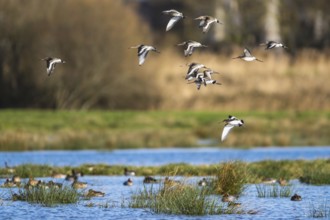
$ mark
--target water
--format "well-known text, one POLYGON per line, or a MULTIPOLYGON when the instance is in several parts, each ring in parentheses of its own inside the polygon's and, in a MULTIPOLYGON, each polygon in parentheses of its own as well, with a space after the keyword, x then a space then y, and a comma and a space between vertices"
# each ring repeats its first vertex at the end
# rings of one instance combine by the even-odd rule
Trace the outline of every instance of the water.
MULTIPOLYGON (((19 201, 13 202, 9 199, 12 192, 18 191, 15 189, 0 188, 0 219, 107 219, 139 219, 148 220, 169 219, 174 220, 185 219, 190 220, 197 219, 204 220, 229 219, 309 219, 311 204, 325 204, 330 205, 330 185, 316 186, 301 184, 297 180, 293 181, 294 191, 301 195, 303 200, 299 202, 293 202, 288 198, 258 198, 255 185, 248 185, 243 195, 238 199, 242 204, 242 209, 246 211, 251 210, 257 211, 256 215, 242 214, 238 215, 204 216, 185 216, 157 214, 145 209, 136 209, 121 207, 122 203, 127 204, 130 196, 138 190, 143 188, 142 177, 133 177, 134 185, 130 187, 121 185, 128 178, 124 176, 84 176, 80 180, 88 183, 90 188, 107 193, 104 198, 93 198, 87 201, 83 200, 73 205, 59 205, 51 208, 19 201), (93 207, 87 207, 87 203, 97 204, 93 207)), ((290 159, 288 160, 304 159, 308 160, 320 158, 330 158, 330 147, 311 147, 275 148, 235 149, 201 148, 193 149, 159 149, 151 150, 147 149, 133 150, 98 151, 43 151, 21 152, 0 152, 0 165, 7 161, 11 167, 25 163, 46 164, 58 166, 71 165, 76 166, 87 163, 96 164, 100 163, 111 164, 121 164, 141 166, 146 165, 159 165, 171 163, 206 164, 212 164, 230 160, 257 161, 269 159, 276 160, 290 159)), ((191 177, 190 181, 194 183, 203 177, 191 177)), ((70 183, 63 180, 52 179, 56 182, 70 183)), ((37 178, 47 181, 52 178, 37 178)), ((0 185, 6 180, 0 178, 0 185)))
MULTIPOLYGON (((246 211, 253 210, 258 212, 254 215, 245 214, 204 216, 185 216, 158 214, 153 213, 145 209, 140 209, 124 208, 121 206, 123 202, 127 205, 129 199, 132 194, 143 187, 143 177, 133 177, 134 185, 131 187, 121 185, 128 178, 124 176, 85 176, 80 179, 89 183, 89 187, 106 193, 105 197, 99 198, 93 198, 90 200, 83 200, 74 205, 59 205, 55 207, 43 207, 39 205, 19 201, 15 202, 4 200, 1 206, 0 219, 77 219, 113 219, 148 219, 152 220, 165 219, 177 220, 182 219, 199 219, 203 220, 228 219, 309 219, 309 210, 312 204, 322 204, 326 201, 330 202, 330 186, 314 186, 301 184, 297 181, 293 182, 295 188, 294 192, 299 193, 302 197, 302 201, 298 202, 291 201, 290 198, 258 198, 255 185, 247 185, 245 192, 238 200, 242 205, 241 209, 246 211), (96 205, 93 207, 86 207, 91 202, 96 205), (104 207, 107 203, 109 207, 104 207)), ((11 190, 17 191, 13 189, 0 188, 0 198, 8 198, 11 190)), ((192 184, 198 181, 201 177, 189 179, 192 184)), ((58 179, 54 181, 70 184, 65 181, 59 181, 58 179)), ((42 180, 51 180, 51 178, 39 178, 42 180)), ((180 176, 175 178, 180 181, 180 176)))
POLYGON ((56 166, 78 166, 82 164, 97 164, 101 163, 113 165, 118 164, 141 166, 155 166, 173 163, 186 163, 195 165, 206 164, 215 164, 221 162, 235 160, 240 160, 250 162, 265 160, 293 160, 302 159, 309 160, 321 158, 330 158, 330 146, 326 147, 278 147, 264 148, 242 149, 199 148, 191 148, 187 149, 183 148, 157 149, 113 150, 115 151, 93 151, 89 150, 77 151, 37 151, 15 152, 0 152, 0 166, 3 166, 6 160, 10 166, 14 166, 27 163, 38 164, 46 164, 56 166))

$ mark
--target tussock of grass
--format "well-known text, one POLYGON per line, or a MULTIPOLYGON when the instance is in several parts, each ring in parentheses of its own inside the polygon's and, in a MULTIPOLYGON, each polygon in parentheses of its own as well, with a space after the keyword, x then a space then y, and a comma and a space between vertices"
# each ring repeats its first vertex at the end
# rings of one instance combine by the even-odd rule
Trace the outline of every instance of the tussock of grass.
POLYGON ((137 193, 138 194, 133 195, 129 204, 129 207, 134 208, 148 208, 156 213, 160 213, 182 215, 210 215, 229 214, 240 213, 237 209, 229 207, 229 209, 220 203, 218 198, 210 197, 206 190, 196 186, 192 186, 183 184, 177 184, 173 186, 168 186, 164 184, 157 190, 151 187, 150 189, 145 188, 137 193))
POLYGON ((55 187, 51 187, 47 188, 43 187, 34 187, 30 188, 26 188, 19 190, 18 194, 13 194, 11 199, 15 200, 26 201, 30 203, 36 203, 40 204, 44 206, 53 206, 57 204, 64 204, 77 203, 79 199, 79 193, 74 189, 70 187, 59 188, 55 187))
POLYGON ((262 184, 260 185, 256 185, 257 193, 258 197, 266 198, 267 197, 290 197, 292 194, 293 188, 291 185, 285 186, 281 186, 277 184, 268 185, 262 184))
POLYGON ((304 170, 303 175, 298 179, 303 183, 318 185, 323 185, 330 184, 330 161, 329 159, 326 165, 325 165, 317 163, 313 164, 309 167, 305 167, 304 170))
POLYGON ((214 188, 214 192, 221 195, 226 194, 239 196, 243 191, 244 190, 244 186, 248 181, 248 173, 245 164, 240 162, 228 162, 223 164, 222 164, 218 170, 217 169, 216 177, 213 181, 212 184, 214 188))

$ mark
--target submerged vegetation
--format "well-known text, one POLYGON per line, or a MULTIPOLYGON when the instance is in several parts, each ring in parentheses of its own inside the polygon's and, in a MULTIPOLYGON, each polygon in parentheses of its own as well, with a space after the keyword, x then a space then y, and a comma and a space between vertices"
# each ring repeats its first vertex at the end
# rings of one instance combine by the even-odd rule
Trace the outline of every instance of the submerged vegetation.
POLYGON ((147 112, 137 111, 117 111, 113 112, 105 111, 57 111, 23 110, 0 110, 0 150, 26 150, 79 149, 112 149, 135 148, 180 147, 198 146, 198 140, 207 139, 210 146, 222 145, 226 147, 235 146, 243 147, 264 146, 284 146, 325 145, 329 144, 330 138, 327 132, 330 128, 330 112, 231 112, 175 111, 151 111, 147 112), (217 123, 228 117, 228 114, 233 114, 243 118, 246 123, 245 128, 235 130, 236 139, 230 137, 223 143, 218 142, 224 125, 217 123))
POLYGON ((291 161, 289 160, 277 161, 264 161, 248 163, 244 162, 232 162, 215 165, 191 165, 182 163, 180 164, 171 164, 159 166, 131 166, 117 165, 97 164, 87 164, 76 167, 53 167, 46 165, 41 165, 25 164, 14 167, 14 174, 5 168, 0 168, 0 176, 5 177, 10 177, 14 175, 18 175, 23 178, 34 177, 44 177, 51 176, 56 173, 59 174, 71 174, 72 169, 78 170, 82 172, 86 175, 122 175, 125 167, 135 170, 137 176, 143 176, 158 175, 163 176, 167 175, 190 176, 211 176, 218 177, 213 180, 214 187, 220 194, 224 193, 239 194, 241 187, 245 183, 258 183, 267 178, 283 179, 287 180, 294 179, 300 179, 301 182, 306 182, 312 184, 330 184, 330 160, 323 159, 306 161, 302 160, 291 161), (235 180, 234 186, 230 183, 235 180), (229 184, 232 188, 226 188, 229 184))

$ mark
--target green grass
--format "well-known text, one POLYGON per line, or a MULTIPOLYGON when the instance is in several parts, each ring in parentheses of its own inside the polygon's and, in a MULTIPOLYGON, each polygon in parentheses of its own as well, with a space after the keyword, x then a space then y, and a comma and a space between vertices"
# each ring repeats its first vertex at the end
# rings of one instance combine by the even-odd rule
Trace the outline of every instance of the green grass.
POLYGON ((197 146, 197 140, 206 138, 211 140, 212 145, 220 145, 228 147, 280 146, 326 145, 330 143, 330 137, 327 132, 330 128, 330 112, 242 112, 188 111, 96 111, 69 111, 23 110, 0 110, 0 150, 31 150, 54 149, 108 149, 129 148, 186 147, 197 146), (219 139, 223 125, 218 123, 226 118, 229 113, 245 120, 246 127, 234 131, 236 138, 229 136, 225 143, 220 143, 219 139))
POLYGON ((15 200, 26 201, 30 203, 37 203, 48 207, 53 206, 59 204, 66 204, 77 203, 79 199, 79 193, 74 189, 70 187, 59 188, 55 187, 51 187, 47 188, 43 187, 31 187, 33 188, 28 188, 20 189, 18 193, 19 194, 13 194, 11 199, 15 200))
POLYGON ((273 198, 280 197, 288 197, 292 196, 293 188, 291 185, 283 186, 281 186, 277 184, 266 185, 264 184, 259 184, 261 185, 256 185, 257 192, 257 196, 262 198, 271 197, 275 197, 273 198))
POLYGON ((311 164, 311 166, 307 167, 304 168, 303 174, 299 179, 301 182, 309 184, 318 185, 329 185, 330 183, 330 173, 329 166, 323 166, 325 165, 318 163, 314 163, 316 164, 311 164))
POLYGON ((238 162, 229 162, 221 164, 216 173, 216 177, 212 182, 212 184, 211 184, 213 188, 215 193, 223 195, 226 194, 238 196, 242 193, 244 189, 244 185, 248 182, 248 172, 246 167, 244 163, 238 162))
POLYGON ((194 216, 199 215, 208 215, 231 214, 235 214, 240 212, 237 209, 229 207, 229 208, 219 202, 219 198, 215 197, 211 197, 205 189, 195 186, 187 185, 183 184, 179 184, 172 186, 167 186, 166 184, 162 184, 157 191, 152 187, 148 189, 146 187, 142 190, 133 195, 129 203, 129 208, 147 208, 156 213, 160 213, 180 215, 190 215, 194 216))
MULTIPOLYGON (((214 184, 218 189, 219 193, 226 192, 236 194, 240 191, 233 188, 239 189, 244 182, 255 183, 259 183, 266 178, 284 179, 288 180, 293 179, 300 179, 300 181, 311 184, 330 184, 329 171, 330 173, 330 160, 322 159, 306 161, 302 160, 291 161, 287 160, 279 161, 264 161, 249 163, 241 162, 227 163, 231 164, 229 168, 224 166, 226 163, 210 165, 191 165, 182 163, 178 164, 171 164, 159 166, 128 166, 128 168, 136 171, 137 175, 142 176, 156 175, 165 176, 169 175, 190 176, 216 176, 214 184), (231 181, 235 179, 239 179, 243 182, 235 186, 231 186, 231 181)), ((15 167, 15 173, 10 173, 4 168, 0 168, 0 175, 4 178, 10 178, 16 174, 23 178, 34 177, 49 177, 53 172, 65 174, 70 174, 72 169, 80 171, 87 175, 123 175, 123 171, 126 166, 120 165, 92 164, 87 164, 76 167, 51 167, 47 165, 42 165, 25 164, 15 167)))

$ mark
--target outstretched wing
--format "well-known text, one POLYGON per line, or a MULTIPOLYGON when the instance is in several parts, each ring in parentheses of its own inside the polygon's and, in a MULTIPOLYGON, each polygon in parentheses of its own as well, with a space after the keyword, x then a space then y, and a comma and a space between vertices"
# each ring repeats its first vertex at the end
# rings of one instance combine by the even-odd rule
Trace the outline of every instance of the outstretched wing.
POLYGON ((224 126, 221 138, 221 141, 224 141, 232 128, 235 126, 228 124, 224 126))
POLYGON ((184 51, 184 55, 187 56, 188 56, 192 55, 194 48, 192 45, 188 44, 188 46, 186 50, 184 51))
POLYGON ((172 30, 172 28, 175 24, 176 23, 182 18, 178 16, 174 16, 176 17, 172 17, 168 23, 166 29, 166 31, 169 31, 171 28, 172 30))
POLYGON ((211 24, 211 22, 206 22, 204 26, 203 27, 203 33, 207 33, 210 28, 211 24))
POLYGON ((247 58, 248 57, 252 56, 250 51, 248 50, 250 49, 245 48, 244 50, 244 54, 247 58))
POLYGON ((142 65, 145 61, 146 58, 149 51, 147 50, 143 50, 145 51, 141 51, 141 53, 139 55, 139 65, 142 65))

